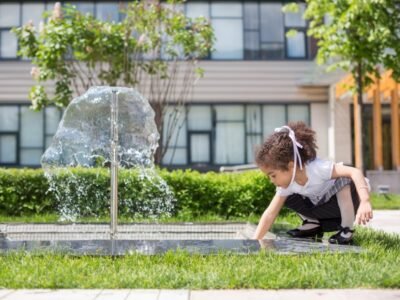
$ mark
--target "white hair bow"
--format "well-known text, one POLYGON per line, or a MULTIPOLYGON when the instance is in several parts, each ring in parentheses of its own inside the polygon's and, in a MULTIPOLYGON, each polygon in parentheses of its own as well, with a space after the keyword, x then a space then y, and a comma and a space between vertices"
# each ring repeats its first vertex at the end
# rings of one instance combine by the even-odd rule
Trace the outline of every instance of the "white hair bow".
POLYGON ((292 177, 290 184, 292 184, 294 180, 296 172, 297 163, 298 163, 301 170, 302 170, 302 162, 300 154, 298 148, 303 148, 303 146, 298 142, 297 142, 294 131, 288 126, 283 126, 278 128, 277 129, 276 127, 275 132, 281 132, 287 130, 289 134, 290 139, 292 140, 294 157, 294 167, 292 177))

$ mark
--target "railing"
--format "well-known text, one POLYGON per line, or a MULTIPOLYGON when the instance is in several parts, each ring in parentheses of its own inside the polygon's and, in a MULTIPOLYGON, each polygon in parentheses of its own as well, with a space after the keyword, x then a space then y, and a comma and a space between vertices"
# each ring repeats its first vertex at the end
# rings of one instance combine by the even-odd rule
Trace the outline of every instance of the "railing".
POLYGON ((245 165, 227 166, 221 166, 219 170, 221 172, 242 172, 250 170, 258 169, 257 165, 253 164, 245 164, 245 165))

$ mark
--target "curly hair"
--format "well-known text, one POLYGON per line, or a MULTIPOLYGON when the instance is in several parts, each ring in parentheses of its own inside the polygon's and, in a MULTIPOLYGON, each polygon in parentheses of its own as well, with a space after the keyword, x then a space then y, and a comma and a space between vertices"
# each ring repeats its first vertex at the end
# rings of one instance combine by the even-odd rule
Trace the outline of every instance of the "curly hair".
MULTIPOLYGON (((287 171, 289 162, 293 161, 294 157, 292 141, 287 130, 274 133, 266 139, 266 140, 259 148, 256 153, 256 164, 259 166, 270 167, 276 169, 287 171)), ((292 122, 287 125, 294 131, 297 140, 304 148, 298 148, 301 159, 303 164, 313 160, 316 158, 316 150, 317 148, 315 136, 315 132, 303 122, 292 122)))

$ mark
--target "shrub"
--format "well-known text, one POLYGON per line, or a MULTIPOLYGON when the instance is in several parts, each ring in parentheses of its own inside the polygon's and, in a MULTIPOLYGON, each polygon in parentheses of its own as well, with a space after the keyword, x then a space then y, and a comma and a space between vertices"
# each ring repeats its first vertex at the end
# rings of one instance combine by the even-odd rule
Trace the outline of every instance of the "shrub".
POLYGON ((247 216, 251 214, 261 214, 274 195, 275 188, 260 171, 252 171, 241 173, 216 173, 212 172, 201 174, 197 171, 187 170, 184 171, 180 170, 169 172, 162 170, 161 175, 173 190, 177 200, 177 210, 181 213, 196 216, 207 214, 213 214, 227 218, 241 216, 247 216))
MULTIPOLYGON (((109 172, 105 169, 73 169, 69 172, 56 175, 56 186, 59 191, 57 197, 54 191, 49 191, 49 183, 41 169, 0 169, 0 213, 10 215, 19 215, 37 213, 53 213, 59 210, 61 202, 70 201, 71 206, 76 206, 76 211, 82 216, 107 215, 109 211, 110 185, 109 172), (85 185, 85 191, 65 180, 67 176, 73 176, 75 181, 85 185)), ((157 170, 158 174, 164 179, 175 196, 175 209, 171 212, 175 215, 182 214, 190 216, 198 216, 209 214, 230 218, 262 213, 274 194, 275 188, 260 171, 252 171, 241 173, 201 173, 190 170, 177 170, 173 171, 157 170)), ((134 170, 120 170, 119 175, 119 211, 121 215, 130 216, 148 216, 167 205, 166 203, 157 204, 169 193, 158 179, 155 185, 154 180, 145 176, 134 170)))
POLYGON ((21 215, 25 213, 40 213, 54 211, 55 209, 55 204, 54 197, 47 192, 49 187, 47 180, 44 175, 42 170, 26 169, 0 169, 0 212, 5 214, 14 215, 21 215))

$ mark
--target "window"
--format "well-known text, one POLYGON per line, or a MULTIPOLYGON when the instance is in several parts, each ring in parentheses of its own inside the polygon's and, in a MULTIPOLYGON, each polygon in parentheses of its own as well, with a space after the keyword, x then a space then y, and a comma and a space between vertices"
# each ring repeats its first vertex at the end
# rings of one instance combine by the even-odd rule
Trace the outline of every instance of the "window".
POLYGON ((286 109, 285 105, 264 105, 263 108, 263 132, 264 138, 268 136, 274 132, 275 128, 280 127, 286 124, 286 109))
MULTIPOLYGON (((32 2, 11 3, 0 3, 0 59, 17 59, 18 43, 15 34, 9 31, 14 27, 22 26, 32 20, 34 27, 39 27, 40 22, 43 18, 44 11, 52 11, 56 2, 50 1, 35 2, 31 1, 32 2)), ((98 18, 105 21, 113 21, 118 22, 123 18, 120 15, 120 6, 124 3, 120 1, 116 2, 108 1, 110 2, 80 1, 64 1, 61 3, 65 4, 68 3, 75 6, 78 10, 84 14, 89 13, 94 15, 98 18)))
POLYGON ((303 32, 297 32, 295 36, 291 37, 287 37, 286 46, 287 44, 287 53, 288 57, 293 58, 301 58, 306 56, 305 37, 305 33, 303 32))
POLYGON ((0 165, 13 165, 17 164, 17 156, 18 134, 18 106, 0 106, 0 165))
POLYGON ((307 58, 308 55, 307 50, 306 23, 302 16, 305 9, 305 3, 300 3, 300 11, 297 13, 283 14, 282 9, 282 2, 273 2, 243 1, 241 2, 219 2, 211 3, 210 8, 207 3, 199 3, 195 2, 186 4, 186 12, 187 16, 194 17, 201 15, 208 16, 211 11, 210 19, 214 29, 216 38, 215 51, 211 54, 212 59, 278 60, 287 58, 302 59, 307 58), (292 37, 286 38, 286 32, 292 29, 296 29, 298 33, 292 37))
POLYGON ((166 151, 163 157, 162 162, 163 164, 178 165, 183 165, 187 164, 187 149, 186 126, 186 114, 185 107, 181 107, 168 106, 164 115, 164 121, 162 139, 163 147, 163 151, 166 151))
POLYGON ((50 144, 53 137, 58 127, 58 124, 61 118, 61 112, 58 108, 52 107, 48 107, 43 111, 39 112, 35 112, 30 109, 28 105, 0 105, 0 165, 4 165, 39 166, 41 157, 45 150, 50 144))
POLYGON ((284 59, 284 37, 283 20, 282 5, 279 3, 260 3, 261 27, 261 59, 284 59))
POLYGON ((20 157, 22 165, 37 165, 43 153, 43 114, 39 112, 32 111, 26 106, 21 107, 21 115, 20 144, 20 157), (33 123, 36 126, 32 126, 33 123))
POLYGON ((302 17, 306 8, 304 3, 299 5, 299 12, 295 13, 285 13, 285 33, 294 28, 298 33, 294 36, 290 37, 286 37, 286 54, 288 58, 307 58, 306 28, 306 21, 302 17))
POLYGON ((0 107, 0 132, 14 132, 18 131, 18 106, 7 105, 3 105, 1 106, 0 107))
POLYGON ((113 21, 118 22, 119 20, 119 8, 118 3, 114 2, 100 2, 96 4, 96 18, 100 20, 107 21, 113 21))
POLYGON ((212 54, 212 59, 243 59, 243 31, 242 8, 242 3, 229 3, 217 2, 211 4, 211 20, 214 30, 216 41, 214 46, 215 50, 212 54))
MULTIPOLYGON (((307 22, 301 17, 306 7, 304 3, 300 3, 300 12, 283 14, 282 9, 283 1, 209 1, 194 1, 190 0, 182 5, 177 6, 177 10, 184 11, 187 16, 193 18, 201 16, 209 18, 214 29, 216 40, 213 51, 208 57, 214 60, 265 60, 302 59, 313 58, 316 53, 316 41, 306 36, 307 22), (286 33, 293 28, 298 33, 291 37, 286 37, 286 33)), ((0 59, 16 59, 18 46, 16 36, 8 31, 13 27, 22 25, 32 20, 35 26, 39 25, 44 10, 52 10, 55 2, 51 1, 23 2, 18 3, 8 2, 0 4, 0 59)), ((100 20, 118 22, 124 19, 124 14, 119 11, 126 6, 127 1, 75 1, 62 1, 63 4, 69 3, 75 6, 84 14, 90 13, 100 20)), ((165 59, 169 57, 164 55, 165 59)))
POLYGON ((260 145, 262 142, 262 116, 261 112, 260 105, 247 105, 246 108, 246 151, 247 153, 246 162, 250 163, 254 161, 254 156, 256 148, 255 149, 256 145, 260 145))
POLYGON ((284 104, 280 105, 263 105, 263 133, 265 138, 274 132, 275 128, 280 127, 290 122, 302 121, 306 123, 306 124, 310 124, 310 119, 309 104, 284 104))
POLYGON ((43 15, 45 8, 45 4, 43 3, 23 3, 22 6, 22 23, 21 25, 27 24, 28 22, 32 21, 34 26, 37 28, 42 20, 43 20, 43 15))
POLYGON ((89 14, 94 15, 94 10, 95 6, 93 2, 78 2, 72 1, 68 3, 74 6, 76 6, 77 10, 78 10, 83 14, 89 14))
POLYGON ((0 3, 0 58, 7 59, 13 59, 17 58, 18 42, 15 34, 10 32, 11 28, 19 26, 27 23, 31 20, 35 26, 39 26, 40 21, 42 20, 42 16, 45 7, 44 3, 25 3, 21 4, 17 3, 0 3))
POLYGON ((209 19, 210 19, 209 10, 209 4, 204 2, 188 2, 186 5, 186 16, 192 18, 196 18, 201 16, 206 18, 209 19))
POLYGON ((212 116, 211 107, 208 105, 193 105, 188 108, 188 114, 187 121, 188 125, 189 143, 189 164, 211 163, 211 147, 212 125, 212 116))
POLYGON ((245 152, 244 147, 237 146, 239 145, 245 145, 244 134, 245 130, 244 117, 244 107, 241 105, 218 105, 214 106, 216 126, 215 127, 215 149, 214 164, 241 164, 245 162, 245 152))
POLYGON ((17 54, 18 44, 16 36, 8 30, 1 30, 0 33, 0 41, 1 43, 0 54, 2 58, 16 58, 17 54))
POLYGON ((210 139, 210 134, 208 133, 190 133, 190 163, 210 163, 211 161, 211 151, 210 146, 211 148, 210 139))
POLYGON ((47 149, 50 145, 53 137, 57 130, 61 116, 60 115, 61 113, 59 109, 55 107, 47 107, 45 110, 45 136, 44 134, 45 142, 45 148, 47 149))
POLYGON ((14 26, 19 26, 20 24, 20 8, 19 4, 15 3, 6 3, 4 4, 0 4, 0 27, 6 27, 10 28, 14 26))
MULTIPOLYGON (((175 131, 171 135, 171 139, 178 141, 168 145, 167 152, 162 161, 163 165, 174 165, 178 166, 189 165, 193 167, 203 165, 214 166, 253 163, 256 146, 261 144, 264 139, 274 132, 275 128, 283 126, 289 122, 300 121, 310 124, 309 104, 257 104, 213 105, 193 104, 186 107, 186 119, 183 114, 177 117, 178 122, 175 131)), ((167 125, 173 117, 174 107, 170 107, 164 120, 167 125)), ((164 129, 164 140, 167 135, 164 129)))
POLYGON ((307 124, 310 124, 309 114, 309 109, 308 105, 304 105, 301 104, 297 105, 291 105, 287 106, 287 122, 291 122, 302 121, 307 124))
POLYGON ((0 164, 3 165, 7 165, 9 164, 13 165, 17 163, 17 134, 7 133, 9 134, 1 133, 0 134, 0 164))
POLYGON ((258 8, 258 2, 245 2, 244 5, 244 55, 245 59, 260 59, 260 24, 258 8))

